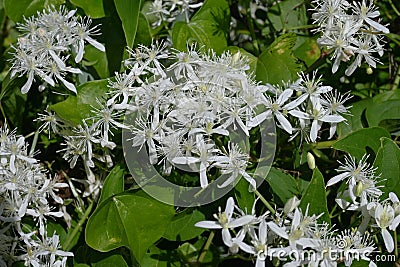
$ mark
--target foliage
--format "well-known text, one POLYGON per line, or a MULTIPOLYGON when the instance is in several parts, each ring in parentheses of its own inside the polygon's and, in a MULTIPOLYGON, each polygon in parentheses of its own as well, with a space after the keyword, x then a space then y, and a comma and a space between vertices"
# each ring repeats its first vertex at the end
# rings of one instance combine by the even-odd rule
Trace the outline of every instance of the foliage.
POLYGON ((1 40, 0 107, 1 115, 0 156, 0 266, 202 266, 270 266, 312 264, 330 266, 369 265, 400 264, 397 227, 400 222, 400 88, 400 66, 399 4, 391 0, 377 1, 223 0, 141 1, 121 0, 105 1, 57 0, 13 1, 0 1, 1 40), (347 249, 380 251, 360 261, 338 260, 291 262, 290 251, 324 253, 321 243, 342 253, 347 249), (334 17, 327 10, 327 3, 336 4, 334 17), (384 264, 375 255, 395 257, 384 264), (280 257, 275 256, 278 250, 285 253, 280 257))

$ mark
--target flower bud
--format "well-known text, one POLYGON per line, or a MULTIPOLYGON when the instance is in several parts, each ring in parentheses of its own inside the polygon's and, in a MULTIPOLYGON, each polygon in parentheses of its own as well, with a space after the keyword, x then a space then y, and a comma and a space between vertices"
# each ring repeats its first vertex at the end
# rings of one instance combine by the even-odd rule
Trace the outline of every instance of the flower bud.
POLYGON ((307 154, 307 161, 308 165, 311 170, 315 169, 316 165, 315 163, 315 159, 313 155, 309 152, 307 154))
POLYGON ((297 208, 300 203, 300 200, 295 196, 293 196, 293 197, 289 199, 286 203, 284 207, 284 214, 287 214, 291 212, 296 208, 297 208))
POLYGON ((369 75, 373 74, 373 69, 370 67, 369 66, 366 70, 366 73, 369 75))
POLYGON ((360 197, 363 191, 363 185, 361 181, 359 181, 356 186, 355 196, 358 197, 360 197))

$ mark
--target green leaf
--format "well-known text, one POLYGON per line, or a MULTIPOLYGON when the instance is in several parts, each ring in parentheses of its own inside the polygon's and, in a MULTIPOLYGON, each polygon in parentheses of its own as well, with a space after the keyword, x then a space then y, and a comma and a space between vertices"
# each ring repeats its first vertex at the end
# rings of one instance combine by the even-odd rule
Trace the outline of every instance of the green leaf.
POLYGON ((286 174, 279 170, 275 168, 271 168, 266 179, 270 186, 274 194, 276 194, 282 203, 282 204, 286 204, 287 200, 294 196, 299 194, 296 180, 290 175, 286 174))
POLYGON ((107 57, 106 53, 103 52, 99 50, 92 46, 85 46, 85 51, 84 56, 85 60, 89 61, 91 66, 95 69, 99 77, 103 79, 107 78, 110 76, 109 74, 107 57))
POLYGON ((385 137, 390 138, 390 134, 384 129, 380 127, 374 127, 370 128, 363 128, 351 133, 343 138, 335 142, 332 146, 335 149, 344 151, 350 154, 360 160, 364 154, 368 152, 366 148, 370 149, 376 154, 380 146, 380 138, 385 137))
POLYGON ((276 39, 259 57, 257 64, 256 75, 256 79, 260 81, 265 83, 276 84, 280 84, 284 81, 295 80, 298 78, 297 74, 301 69, 301 65, 298 61, 293 55, 293 48, 296 42, 296 34, 292 33, 288 33, 281 36, 276 39))
POLYGON ((114 0, 115 6, 122 23, 122 27, 125 35, 126 42, 128 47, 132 48, 134 43, 135 38, 138 24, 140 8, 141 4, 141 0, 134 0, 136 1, 128 0, 114 0))
POLYGON ((140 44, 145 45, 147 46, 151 44, 152 40, 152 37, 151 28, 147 19, 145 15, 141 12, 140 11, 139 17, 137 30, 135 39, 134 44, 134 46, 136 46, 140 44))
POLYGON ((37 11, 41 11, 45 8, 53 5, 57 7, 65 3, 65 0, 16 0, 18 1, 12 0, 4 0, 4 6, 8 17, 12 19, 13 21, 18 22, 22 21, 23 16, 28 17, 32 16, 37 14, 37 11))
POLYGON ((309 66, 317 60, 319 59, 321 52, 321 51, 317 42, 315 39, 307 37, 299 37, 301 36, 297 37, 298 42, 297 40, 296 46, 294 50, 294 56, 295 56, 301 60, 308 66, 309 66))
POLYGON ((245 211, 251 212, 255 199, 254 193, 250 192, 249 191, 249 183, 244 179, 240 179, 236 185, 234 190, 235 196, 236 199, 240 208, 245 211))
POLYGON ((364 99, 355 103, 353 103, 351 108, 350 109, 351 114, 346 115, 342 115, 345 117, 346 121, 343 122, 338 124, 338 130, 337 130, 339 137, 342 137, 355 131, 364 128, 363 124, 362 123, 362 117, 364 112, 368 106, 372 105, 372 100, 373 99, 369 98, 368 99, 364 99))
POLYGON ((27 94, 22 94, 20 88, 16 87, 13 88, 15 89, 9 90, 7 91, 5 95, 3 95, 0 101, 1 101, 4 111, 7 117, 6 119, 10 121, 15 127, 22 127, 23 117, 25 110, 26 103, 27 99, 27 94))
POLYGON ((101 195, 97 205, 99 205, 111 196, 116 195, 124 191, 124 169, 122 168, 118 165, 116 165, 107 176, 104 182, 101 192, 101 195))
POLYGON ((268 12, 268 18, 272 23, 274 28, 277 32, 285 29, 303 26, 307 24, 306 7, 303 0, 287 0, 278 2, 271 7, 268 12))
POLYGON ((176 215, 169 224, 163 236, 165 238, 172 241, 185 241, 196 237, 206 230, 201 228, 193 226, 194 224, 200 221, 205 220, 205 215, 197 210, 189 211, 191 210, 186 210, 176 215))
POLYGON ((376 173, 381 174, 381 178, 386 179, 378 185, 384 185, 381 189, 384 193, 384 198, 387 197, 389 192, 395 192, 399 197, 400 195, 400 150, 398 146, 395 142, 388 138, 384 137, 380 139, 381 144, 375 159, 374 166, 377 167, 376 173))
POLYGON ((230 17, 228 4, 226 0, 207 0, 196 14, 192 18, 189 23, 182 21, 175 22, 172 28, 172 42, 175 48, 182 51, 186 50, 187 44, 195 42, 205 46, 205 50, 212 49, 218 53, 222 52, 227 46, 227 35, 229 27, 229 19, 230 17))
POLYGON ((81 8, 85 11, 85 14, 91 18, 101 18, 105 16, 105 14, 103 6, 103 0, 71 0, 71 3, 81 8))
POLYGON ((177 267, 182 265, 179 261, 179 257, 176 257, 175 254, 171 255, 175 251, 167 250, 161 250, 154 245, 149 248, 149 252, 145 254, 140 264, 140 266, 151 267, 177 267))
POLYGON ((77 105, 77 97, 75 96, 69 96, 66 100, 57 103, 50 106, 48 107, 49 111, 54 111, 60 119, 72 125, 72 126, 76 126, 80 124, 82 121, 83 117, 77 105))
POLYGON ((149 247, 163 235, 168 224, 173 217, 175 212, 173 207, 160 202, 147 195, 141 195, 137 193, 124 193, 108 199, 99 206, 88 220, 85 235, 87 244, 98 251, 105 252, 123 246, 128 247, 131 251, 133 257, 140 262, 149 247))
POLYGON ((112 267, 116 266, 121 267, 128 267, 128 265, 124 259, 121 255, 112 255, 98 262, 92 264, 93 267, 112 267))
POLYGON ((92 106, 97 106, 96 99, 102 99, 108 91, 108 87, 107 86, 108 82, 105 78, 104 80, 100 80, 92 81, 85 83, 81 85, 77 88, 77 96, 70 95, 67 99, 63 101, 50 106, 49 105, 49 110, 53 111, 63 120, 69 123, 73 126, 79 125, 83 121, 81 120, 92 116, 91 112, 92 106))
POLYGON ((369 126, 379 126, 379 123, 384 120, 389 119, 400 119, 400 100, 387 100, 381 103, 375 103, 367 107, 366 114, 366 116, 369 126))
POLYGON ((326 222, 330 224, 330 220, 329 213, 327 206, 326 192, 325 187, 324 178, 320 171, 316 167, 313 172, 312 178, 306 190, 301 199, 299 207, 301 208, 303 213, 304 213, 308 205, 308 216, 313 214, 318 215, 323 213, 319 220, 326 222))

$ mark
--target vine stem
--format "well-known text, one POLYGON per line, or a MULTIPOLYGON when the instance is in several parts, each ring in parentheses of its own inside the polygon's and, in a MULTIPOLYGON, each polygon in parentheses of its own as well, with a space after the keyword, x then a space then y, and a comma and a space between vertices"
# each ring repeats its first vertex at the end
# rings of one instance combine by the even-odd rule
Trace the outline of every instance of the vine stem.
POLYGON ((207 252, 215 235, 215 232, 213 231, 211 231, 209 236, 206 242, 198 259, 198 262, 201 263, 203 262, 207 252))
POLYGON ((71 233, 68 237, 68 238, 63 245, 63 248, 67 251, 68 251, 72 248, 70 247, 69 247, 72 241, 75 237, 89 216, 89 215, 91 212, 94 205, 94 201, 90 201, 89 204, 89 205, 85 211, 85 212, 75 227, 71 233))
POLYGON ((272 214, 274 215, 276 212, 275 210, 271 205, 261 194, 256 188, 254 191, 255 193, 260 199, 272 214))
POLYGON ((33 141, 31 147, 29 154, 30 156, 34 156, 33 155, 35 151, 36 146, 38 139, 39 134, 39 130, 36 130, 35 132, 33 141))

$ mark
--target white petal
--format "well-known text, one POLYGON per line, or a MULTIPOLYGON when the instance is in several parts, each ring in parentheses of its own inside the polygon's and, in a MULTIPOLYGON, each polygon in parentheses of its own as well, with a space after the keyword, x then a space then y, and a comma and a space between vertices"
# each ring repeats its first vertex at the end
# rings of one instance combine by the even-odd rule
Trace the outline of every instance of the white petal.
POLYGON ((400 223, 400 215, 397 215, 394 219, 389 227, 390 230, 395 230, 398 226, 400 223))
POLYGON ((386 248, 390 254, 394 249, 394 242, 392 237, 387 229, 382 229, 382 237, 383 237, 386 248))
POLYGON ((103 45, 90 37, 86 37, 85 40, 87 41, 93 46, 99 50, 103 52, 105 52, 105 49, 104 45, 103 45))
POLYGON ((202 170, 201 168, 200 175, 200 182, 201 188, 206 188, 208 185, 208 181, 206 173, 206 169, 204 167, 202 170))
POLYGON ((280 124, 284 130, 290 134, 291 134, 293 129, 289 121, 279 112, 275 112, 275 115, 280 123, 280 124))
POLYGON ((369 25, 382 32, 386 34, 390 32, 389 29, 382 25, 377 22, 373 21, 372 19, 366 18, 365 20, 369 25))
POLYGON ((310 115, 304 112, 297 110, 293 110, 289 111, 289 113, 290 114, 295 117, 302 119, 310 119, 310 115))
POLYGON ((265 220, 263 219, 260 224, 259 227, 259 237, 261 244, 266 244, 267 240, 267 224, 265 220))
POLYGON ((53 50, 49 50, 49 53, 56 63, 58 67, 62 70, 66 69, 65 68, 65 64, 56 54, 53 50))
POLYGON ((319 128, 318 122, 317 120, 313 120, 311 127, 310 134, 310 138, 312 142, 315 142, 317 138, 318 131, 320 127, 319 128))
POLYGON ((172 159, 172 163, 177 164, 185 165, 192 164, 199 162, 200 162, 200 160, 199 158, 191 157, 176 157, 172 159))
POLYGON ((276 102, 276 103, 280 105, 287 101, 292 94, 293 94, 293 90, 291 89, 287 89, 283 91, 278 98, 276 102))
POLYGON ((283 227, 280 227, 275 224, 276 223, 270 222, 269 221, 268 225, 271 230, 276 234, 281 237, 285 239, 289 239, 289 237, 287 233, 283 227))
POLYGON ((32 71, 30 71, 28 75, 28 79, 27 81, 21 89, 21 93, 24 94, 26 94, 29 90, 31 88, 34 76, 34 72, 32 71))
POLYGON ((79 39, 78 48, 78 52, 76 57, 75 58, 75 62, 77 63, 81 61, 83 57, 84 51, 84 41, 82 38, 80 41, 79 39))
POLYGON ((62 77, 59 75, 57 75, 57 78, 61 80, 62 82, 66 87, 66 88, 75 93, 77 93, 75 85, 67 81, 62 77))
POLYGON ((338 182, 342 180, 347 176, 348 176, 348 172, 344 172, 344 173, 337 175, 333 177, 327 182, 326 187, 330 186, 337 183, 338 182))
POLYGON ((225 213, 227 215, 228 221, 231 219, 233 213, 234 207, 234 203, 235 205, 233 197, 229 197, 226 204, 225 213))
POLYGON ((212 221, 200 221, 195 224, 195 227, 197 227, 209 229, 221 229, 222 227, 218 222, 212 221))
POLYGON ((254 217, 255 216, 249 215, 245 215, 241 217, 240 217, 229 222, 229 226, 230 228, 234 228, 242 226, 248 224, 252 221, 253 221, 254 217))
POLYGON ((389 195, 390 200, 394 203, 396 203, 400 202, 396 194, 392 192, 390 192, 389 195))
POLYGON ((272 111, 268 110, 264 112, 263 112, 258 115, 256 115, 249 123, 248 121, 248 126, 251 128, 255 127, 259 125, 265 120, 271 116, 271 112, 272 111))

